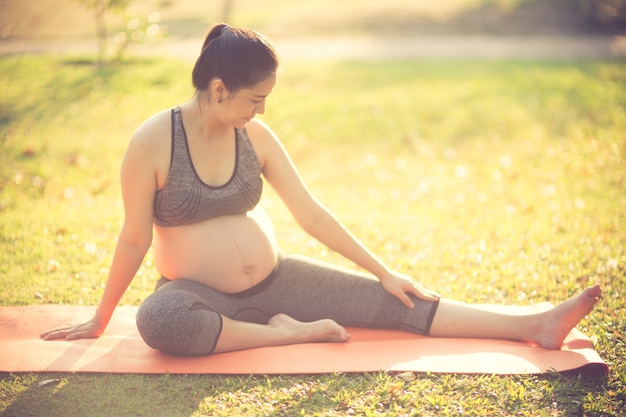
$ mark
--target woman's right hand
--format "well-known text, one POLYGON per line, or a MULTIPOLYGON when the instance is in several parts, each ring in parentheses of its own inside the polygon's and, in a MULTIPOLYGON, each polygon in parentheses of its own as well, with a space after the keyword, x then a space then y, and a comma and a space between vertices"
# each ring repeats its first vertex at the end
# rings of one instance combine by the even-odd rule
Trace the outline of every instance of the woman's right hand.
POLYGON ((44 332, 39 335, 44 340, 64 339, 69 340, 73 340, 85 338, 97 338, 103 333, 104 329, 100 322, 95 317, 88 321, 83 323, 70 323, 44 332))

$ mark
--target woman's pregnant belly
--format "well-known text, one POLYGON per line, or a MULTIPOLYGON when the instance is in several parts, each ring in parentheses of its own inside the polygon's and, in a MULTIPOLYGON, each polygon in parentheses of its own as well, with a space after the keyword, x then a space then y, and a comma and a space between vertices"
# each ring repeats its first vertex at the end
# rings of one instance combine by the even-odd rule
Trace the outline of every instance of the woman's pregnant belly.
POLYGON ((221 292, 232 293, 243 291, 259 283, 271 273, 277 260, 277 250, 272 224, 263 210, 259 207, 245 215, 224 216, 189 225, 170 228, 155 226, 154 250, 155 264, 160 274, 168 279, 188 279, 202 283, 221 292))

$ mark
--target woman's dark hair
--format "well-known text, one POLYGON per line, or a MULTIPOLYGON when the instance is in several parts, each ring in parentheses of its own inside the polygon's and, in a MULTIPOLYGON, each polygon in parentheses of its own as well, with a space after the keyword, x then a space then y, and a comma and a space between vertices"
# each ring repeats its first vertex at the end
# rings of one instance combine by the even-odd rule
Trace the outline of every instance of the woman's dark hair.
POLYGON ((193 85, 198 91, 206 89, 213 78, 220 78, 228 90, 232 91, 253 86, 277 71, 278 65, 278 58, 275 50, 263 36, 249 29, 236 28, 223 24, 217 24, 211 28, 204 41, 200 55, 195 64, 192 74, 193 85))

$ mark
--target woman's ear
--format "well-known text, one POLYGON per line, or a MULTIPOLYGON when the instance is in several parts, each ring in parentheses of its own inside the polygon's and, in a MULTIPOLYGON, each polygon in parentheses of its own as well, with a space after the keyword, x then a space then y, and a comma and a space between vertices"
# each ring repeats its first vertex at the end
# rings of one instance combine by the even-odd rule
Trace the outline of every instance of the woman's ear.
POLYGON ((228 92, 223 81, 219 78, 215 78, 210 81, 209 88, 212 101, 214 99, 217 103, 221 103, 225 99, 228 94, 228 92))

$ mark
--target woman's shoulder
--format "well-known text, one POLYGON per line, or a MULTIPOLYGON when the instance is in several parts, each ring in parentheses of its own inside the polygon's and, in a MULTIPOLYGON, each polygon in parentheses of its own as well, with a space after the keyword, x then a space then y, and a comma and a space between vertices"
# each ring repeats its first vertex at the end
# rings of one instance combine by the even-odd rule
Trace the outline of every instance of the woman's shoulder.
POLYGON ((169 165, 171 149, 171 109, 167 109, 155 114, 144 121, 136 130, 133 134, 128 145, 125 158, 132 161, 137 164, 149 164, 160 172, 167 172, 169 165))
POLYGON ((260 156, 266 152, 271 152, 271 148, 280 141, 278 138, 268 125, 263 121, 256 119, 252 119, 245 127, 248 137, 258 155, 260 156))
POLYGON ((265 143, 272 142, 277 142, 278 140, 276 135, 268 125, 264 122, 260 120, 256 119, 252 119, 246 126, 246 131, 252 143, 261 145, 265 143))
POLYGON ((145 143, 157 143, 162 142, 163 139, 171 137, 171 109, 166 109, 153 115, 144 121, 135 131, 132 138, 133 141, 139 141, 145 143))
POLYGON ((287 153, 282 143, 278 137, 267 124, 260 120, 253 119, 246 125, 246 129, 249 138, 254 148, 258 158, 261 163, 262 167, 264 167, 266 162, 282 154, 287 153))

